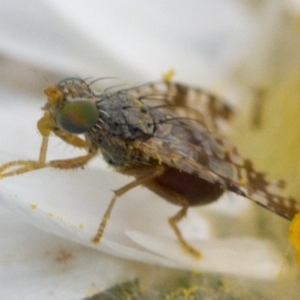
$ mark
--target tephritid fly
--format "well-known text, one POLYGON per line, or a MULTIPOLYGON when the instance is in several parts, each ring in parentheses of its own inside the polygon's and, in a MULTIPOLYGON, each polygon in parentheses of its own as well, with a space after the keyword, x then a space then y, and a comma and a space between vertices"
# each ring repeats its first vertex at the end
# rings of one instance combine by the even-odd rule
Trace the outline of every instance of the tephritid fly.
POLYGON ((176 83, 158 82, 113 92, 97 93, 91 89, 91 84, 81 79, 71 77, 47 88, 45 92, 48 98, 44 108, 44 116, 39 120, 37 126, 43 138, 38 161, 22 160, 9 162, 0 167, 0 178, 12 176, 47 167, 63 169, 71 169, 82 167, 100 152, 107 163, 120 173, 135 177, 134 181, 116 190, 107 210, 103 217, 98 230, 92 241, 99 243, 112 210, 117 198, 136 186, 143 185, 168 201, 181 207, 178 213, 168 220, 183 248, 195 257, 200 257, 200 252, 187 243, 176 224, 186 215, 188 207, 207 204, 216 201, 226 190, 248 198, 263 206, 269 210, 288 219, 292 219, 300 210, 300 203, 291 198, 284 198, 277 191, 284 187, 284 181, 268 182, 263 173, 257 172, 250 160, 241 158, 235 146, 220 132, 220 122, 228 120, 233 112, 231 107, 218 98, 202 90, 176 83), (72 146, 86 149, 86 155, 70 159, 46 161, 48 140, 51 132, 72 146), (185 106, 191 99, 197 103, 197 110, 185 106), (77 135, 84 134, 84 140, 77 135))

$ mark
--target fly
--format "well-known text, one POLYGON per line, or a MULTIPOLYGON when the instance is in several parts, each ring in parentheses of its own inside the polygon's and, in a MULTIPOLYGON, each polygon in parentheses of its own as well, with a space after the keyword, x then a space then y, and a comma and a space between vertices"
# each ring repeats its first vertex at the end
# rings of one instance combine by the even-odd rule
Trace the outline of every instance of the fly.
POLYGON ((71 169, 83 167, 100 152, 107 163, 120 173, 135 177, 133 181, 115 191, 92 242, 96 244, 100 241, 117 198, 141 184, 168 201, 179 206, 180 210, 173 216, 169 218, 169 222, 179 242, 185 251, 198 258, 202 255, 186 241, 180 231, 178 223, 187 213, 188 207, 214 203, 226 190, 250 199, 271 211, 290 220, 300 211, 300 204, 292 198, 281 197, 280 191, 284 186, 283 181, 268 182, 263 173, 256 171, 251 161, 240 156, 237 149, 221 132, 222 122, 226 122, 233 113, 232 108, 221 99, 203 90, 172 82, 158 82, 113 92, 97 93, 91 89, 91 84, 78 78, 70 78, 48 87, 44 92, 47 97, 47 102, 43 108, 44 114, 37 124, 38 129, 42 136, 42 141, 38 160, 21 160, 9 162, 0 167, 0 178, 12 176, 47 167, 63 169, 71 169), (65 142, 75 147, 86 149, 86 155, 68 159, 45 161, 49 137, 52 132, 65 142), (197 110, 187 107, 187 103, 192 103, 197 110), (79 137, 83 134, 84 138, 79 137))

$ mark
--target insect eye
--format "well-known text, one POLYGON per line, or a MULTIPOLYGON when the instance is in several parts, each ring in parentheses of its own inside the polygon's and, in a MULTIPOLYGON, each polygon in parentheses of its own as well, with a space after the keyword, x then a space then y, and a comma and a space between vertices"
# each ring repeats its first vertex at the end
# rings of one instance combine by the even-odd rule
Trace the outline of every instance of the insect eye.
POLYGON ((76 101, 72 102, 67 102, 62 108, 57 114, 56 120, 58 124, 62 129, 74 134, 79 134, 84 133, 93 127, 97 122, 99 115, 99 111, 95 104, 91 102, 87 101, 76 101))

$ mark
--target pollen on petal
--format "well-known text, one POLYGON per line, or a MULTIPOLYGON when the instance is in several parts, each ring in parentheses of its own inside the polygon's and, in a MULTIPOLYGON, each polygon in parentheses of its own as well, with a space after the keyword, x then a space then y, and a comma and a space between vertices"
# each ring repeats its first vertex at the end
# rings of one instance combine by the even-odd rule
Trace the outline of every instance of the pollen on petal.
POLYGON ((291 223, 289 229, 289 237, 290 241, 295 248, 296 252, 296 260, 298 265, 300 266, 300 213, 298 213, 294 218, 291 223))

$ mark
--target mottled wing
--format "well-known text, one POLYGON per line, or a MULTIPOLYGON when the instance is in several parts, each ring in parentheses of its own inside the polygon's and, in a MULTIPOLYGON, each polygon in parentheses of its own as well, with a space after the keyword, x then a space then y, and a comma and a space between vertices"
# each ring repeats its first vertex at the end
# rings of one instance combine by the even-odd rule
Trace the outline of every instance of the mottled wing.
POLYGON ((167 112, 172 111, 177 117, 182 116, 196 119, 212 131, 224 129, 224 122, 227 122, 233 116, 233 108, 220 98, 202 89, 190 87, 182 84, 171 82, 157 82, 147 84, 126 90, 131 95, 141 100, 146 104, 153 107, 167 107, 167 112), (189 109, 185 108, 183 112, 181 107, 189 107, 189 109))
MULTIPOLYGON (((158 158, 162 163, 180 170, 187 173, 196 175, 203 179, 221 186, 226 190, 230 191, 248 198, 263 206, 279 215, 289 219, 292 219, 296 213, 300 211, 300 203, 291 198, 281 197, 280 192, 284 185, 284 181, 272 182, 268 182, 264 174, 256 171, 250 160, 244 159, 240 156, 236 148, 229 140, 225 138, 216 130, 212 131, 212 127, 218 129, 218 124, 217 119, 228 119, 225 113, 227 106, 217 99, 212 100, 205 108, 208 102, 203 101, 205 105, 199 100, 200 105, 199 116, 195 119, 190 119, 188 108, 180 107, 181 116, 188 115, 189 118, 178 117, 178 112, 167 105, 153 108, 164 111, 162 112, 167 115, 167 119, 161 123, 154 136, 146 142, 135 141, 135 146, 140 149, 144 153, 146 157, 158 158)), ((181 85, 172 84, 167 87, 178 91, 170 94, 165 91, 162 95, 167 94, 167 100, 170 104, 177 103, 177 100, 171 98, 179 94, 178 90, 184 90, 182 95, 191 96, 191 94, 197 95, 200 90, 187 91, 188 88, 181 85)), ((146 88, 157 89, 156 98, 159 92, 156 84, 146 88)))

